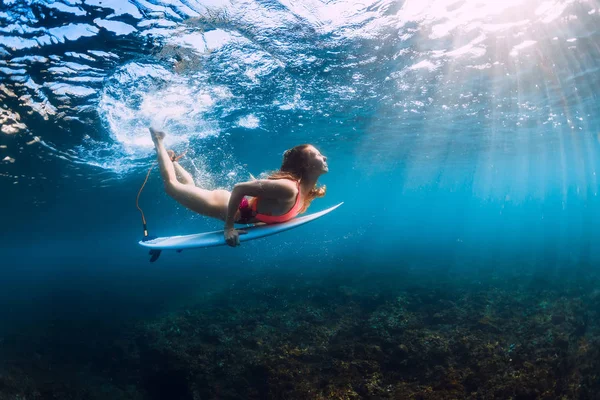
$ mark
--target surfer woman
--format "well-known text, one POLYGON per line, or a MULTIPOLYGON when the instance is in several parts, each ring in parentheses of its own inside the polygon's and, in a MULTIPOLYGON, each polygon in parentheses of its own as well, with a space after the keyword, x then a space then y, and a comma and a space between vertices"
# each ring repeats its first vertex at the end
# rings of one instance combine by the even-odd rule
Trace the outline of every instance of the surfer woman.
POLYGON ((222 189, 212 190, 203 189, 195 186, 192 176, 169 153, 163 144, 164 132, 150 128, 150 133, 156 149, 161 174, 167 194, 187 208, 202 215, 219 219, 225 222, 224 234, 227 244, 234 247, 240 244, 239 235, 246 232, 234 229, 234 223, 248 224, 261 222, 269 224, 285 222, 306 211, 312 200, 325 195, 325 187, 317 187, 316 184, 319 177, 328 171, 327 160, 314 146, 307 144, 300 145, 285 151, 281 169, 273 173, 266 179, 254 180, 236 184, 231 192, 222 189))

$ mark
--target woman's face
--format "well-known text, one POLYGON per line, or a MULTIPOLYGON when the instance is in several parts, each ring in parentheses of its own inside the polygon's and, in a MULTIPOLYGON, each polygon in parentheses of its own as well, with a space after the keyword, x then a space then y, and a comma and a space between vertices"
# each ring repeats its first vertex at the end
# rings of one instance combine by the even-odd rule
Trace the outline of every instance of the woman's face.
POLYGON ((310 146, 305 149, 307 158, 307 168, 309 171, 313 171, 318 173, 323 174, 328 172, 327 157, 321 154, 319 150, 312 146, 310 146))

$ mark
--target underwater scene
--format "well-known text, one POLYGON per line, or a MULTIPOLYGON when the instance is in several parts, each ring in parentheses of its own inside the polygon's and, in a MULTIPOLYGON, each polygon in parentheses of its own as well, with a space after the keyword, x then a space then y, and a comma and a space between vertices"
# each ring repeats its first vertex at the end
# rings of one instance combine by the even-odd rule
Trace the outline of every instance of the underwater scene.
POLYGON ((600 197, 600 1, 589 0, 0 0, 0 400, 380 399, 600 399, 600 197))

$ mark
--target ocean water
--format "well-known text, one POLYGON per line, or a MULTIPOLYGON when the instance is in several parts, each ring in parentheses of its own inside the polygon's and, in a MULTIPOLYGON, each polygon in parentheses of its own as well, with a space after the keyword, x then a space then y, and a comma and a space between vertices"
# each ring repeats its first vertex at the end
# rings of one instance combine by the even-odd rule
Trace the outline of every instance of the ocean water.
MULTIPOLYGON (((154 399, 373 398, 458 399, 598 398, 600 365, 598 262, 600 135, 600 3, 593 0, 364 0, 279 0, 0 0, 0 393, 0 399, 154 399), (320 179, 328 194, 312 203, 310 212, 345 202, 337 211, 301 228, 239 246, 163 253, 155 264, 137 243, 142 236, 141 216, 135 206, 136 195, 155 157, 148 126, 165 129, 167 146, 186 155, 181 161, 200 187, 230 189, 236 183, 278 168, 285 149, 309 142, 327 156, 330 172, 320 179)), ((155 167, 140 198, 151 235, 166 236, 222 229, 222 223, 191 213, 167 196, 155 167)))

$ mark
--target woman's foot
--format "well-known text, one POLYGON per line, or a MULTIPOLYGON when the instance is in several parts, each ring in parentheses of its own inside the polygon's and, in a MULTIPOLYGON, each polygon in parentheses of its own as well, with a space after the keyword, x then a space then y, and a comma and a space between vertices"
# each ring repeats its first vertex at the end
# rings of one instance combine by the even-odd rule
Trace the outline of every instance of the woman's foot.
POLYGON ((150 126, 149 130, 151 134, 151 137, 154 143, 156 143, 163 140, 165 136, 165 134, 163 131, 157 130, 151 127, 150 126))
POLYGON ((172 162, 176 162, 184 156, 187 152, 187 150, 182 153, 183 154, 177 155, 176 155, 174 151, 168 148, 167 153, 172 162))

